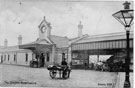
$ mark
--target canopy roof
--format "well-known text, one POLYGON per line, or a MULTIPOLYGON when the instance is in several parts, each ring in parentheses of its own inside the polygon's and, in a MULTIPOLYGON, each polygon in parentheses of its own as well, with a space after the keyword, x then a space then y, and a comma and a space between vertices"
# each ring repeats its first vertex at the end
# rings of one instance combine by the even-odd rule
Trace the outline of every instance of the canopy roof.
MULTIPOLYGON (((83 43, 95 42, 104 41, 115 40, 119 40, 126 39, 126 35, 125 32, 119 32, 117 33, 111 33, 107 34, 95 35, 91 35, 84 38, 76 42, 72 42, 74 43, 72 44, 83 43)), ((133 40, 133 32, 130 32, 130 37, 129 35, 130 39, 132 38, 133 40)))
POLYGON ((48 40, 43 39, 42 40, 38 40, 33 42, 21 45, 19 45, 19 48, 22 49, 29 49, 33 51, 34 52, 50 52, 51 48, 52 48, 52 44, 47 41, 48 40))

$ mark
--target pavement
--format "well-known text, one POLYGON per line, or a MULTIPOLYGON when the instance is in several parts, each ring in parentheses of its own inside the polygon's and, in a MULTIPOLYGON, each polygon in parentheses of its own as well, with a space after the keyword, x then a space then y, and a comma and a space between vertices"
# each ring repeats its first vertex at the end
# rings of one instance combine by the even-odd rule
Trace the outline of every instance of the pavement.
MULTIPOLYGON (((71 74, 69 79, 60 79, 58 74, 55 79, 52 79, 49 75, 49 71, 45 68, 31 68, 26 66, 22 66, 10 65, 0 64, 0 87, 37 87, 54 88, 121 88, 123 87, 124 79, 125 74, 122 72, 117 73, 115 72, 105 72, 89 70, 72 70, 71 74)), ((133 88, 133 74, 132 72, 130 78, 131 84, 131 88, 133 88)))

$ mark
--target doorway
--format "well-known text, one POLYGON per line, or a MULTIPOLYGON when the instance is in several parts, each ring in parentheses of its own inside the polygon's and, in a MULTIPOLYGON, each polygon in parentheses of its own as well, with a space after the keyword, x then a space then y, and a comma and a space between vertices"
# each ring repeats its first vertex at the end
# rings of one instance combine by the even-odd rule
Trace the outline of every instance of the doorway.
POLYGON ((45 58, 44 53, 41 53, 39 63, 40 61, 40 66, 43 67, 44 67, 45 63, 45 58))

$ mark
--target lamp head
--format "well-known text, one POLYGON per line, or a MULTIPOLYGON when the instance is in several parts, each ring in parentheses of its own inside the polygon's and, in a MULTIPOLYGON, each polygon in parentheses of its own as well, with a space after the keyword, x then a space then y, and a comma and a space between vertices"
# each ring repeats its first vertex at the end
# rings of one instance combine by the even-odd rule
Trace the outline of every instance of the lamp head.
POLYGON ((123 2, 124 8, 125 9, 130 9, 130 3, 127 1, 126 0, 124 4, 123 2))
POLYGON ((130 3, 126 1, 127 2, 123 3, 124 7, 124 10, 121 10, 113 14, 113 17, 119 21, 126 29, 128 29, 126 28, 130 29, 130 26, 133 24, 134 14, 133 16, 134 10, 130 9, 130 3), (129 28, 128 28, 128 27, 129 27, 129 28))

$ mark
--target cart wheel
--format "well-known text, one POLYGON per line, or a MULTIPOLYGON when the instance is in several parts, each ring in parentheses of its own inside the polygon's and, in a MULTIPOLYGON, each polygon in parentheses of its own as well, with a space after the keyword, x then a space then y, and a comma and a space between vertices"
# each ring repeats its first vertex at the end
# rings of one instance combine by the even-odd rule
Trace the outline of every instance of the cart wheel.
POLYGON ((68 78, 69 78, 71 70, 68 70, 68 78))
POLYGON ((70 72, 71 71, 67 70, 64 75, 64 79, 65 79, 69 78, 70 72))
POLYGON ((51 78, 55 78, 56 76, 56 71, 52 70, 54 71, 50 71, 49 73, 51 78))

